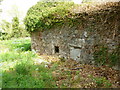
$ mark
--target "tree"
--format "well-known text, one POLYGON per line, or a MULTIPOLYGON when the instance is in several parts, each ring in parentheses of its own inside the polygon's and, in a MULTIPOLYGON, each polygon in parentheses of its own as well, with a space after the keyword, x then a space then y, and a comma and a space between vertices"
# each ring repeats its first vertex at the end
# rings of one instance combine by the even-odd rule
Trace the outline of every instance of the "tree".
POLYGON ((22 34, 21 33, 19 30, 19 18, 17 17, 13 17, 12 22, 12 30, 13 34, 12 32, 13 36, 14 37, 18 37, 22 34))
POLYGON ((30 35, 28 33, 25 29, 25 28, 24 24, 20 24, 19 22, 19 18, 18 17, 14 17, 12 20, 12 23, 5 21, 7 20, 2 20, 0 24, 1 31, 0 32, 0 39, 2 40, 6 39, 10 39, 14 37, 25 37, 30 35))
POLYGON ((0 24, 2 31, 4 31, 5 33, 9 33, 11 28, 11 23, 8 22, 4 20, 2 20, 1 25, 0 24))
POLYGON ((13 17, 12 22, 12 37, 22 37, 29 36, 26 30, 25 29, 24 24, 20 24, 19 22, 19 18, 17 17, 13 17))
POLYGON ((1 36, 0 34, 0 39, 7 39, 11 37, 12 31, 12 27, 11 23, 8 22, 4 20, 2 20, 0 24, 0 30, 1 28, 0 32, 1 36))

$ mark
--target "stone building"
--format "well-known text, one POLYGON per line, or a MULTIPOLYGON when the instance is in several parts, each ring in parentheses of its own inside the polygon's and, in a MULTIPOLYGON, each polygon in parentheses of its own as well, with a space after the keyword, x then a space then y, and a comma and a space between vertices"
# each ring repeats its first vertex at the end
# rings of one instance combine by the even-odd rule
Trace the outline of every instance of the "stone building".
MULTIPOLYGON (((94 52, 104 46, 108 48, 108 52, 111 53, 115 51, 117 48, 117 51, 119 51, 120 41, 120 4, 118 1, 117 3, 109 5, 96 6, 96 8, 93 8, 91 9, 92 6, 88 6, 90 7, 86 9, 87 6, 82 8, 83 7, 77 7, 80 8, 76 10, 76 8, 74 11, 77 16, 79 16, 75 19, 77 20, 72 27, 69 27, 68 22, 61 26, 55 26, 48 30, 42 31, 37 30, 31 33, 32 49, 41 54, 56 55, 66 59, 71 59, 82 62, 83 63, 94 63, 94 52), (97 8, 98 7, 103 7, 101 8, 97 8)), ((120 65, 118 65, 120 62, 116 62, 119 67, 120 65)))

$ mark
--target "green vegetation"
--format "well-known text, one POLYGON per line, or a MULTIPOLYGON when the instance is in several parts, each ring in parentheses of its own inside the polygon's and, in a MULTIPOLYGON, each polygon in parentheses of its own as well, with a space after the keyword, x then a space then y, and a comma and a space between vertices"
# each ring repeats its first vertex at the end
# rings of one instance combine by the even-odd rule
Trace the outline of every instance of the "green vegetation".
POLYGON ((5 88, 37 88, 52 87, 56 87, 55 84, 51 84, 55 82, 52 77, 51 73, 52 71, 47 68, 46 68, 44 64, 38 65, 37 66, 34 62, 34 59, 38 57, 34 52, 30 51, 30 39, 24 39, 20 38, 22 39, 14 39, 10 40, 0 41, 0 51, 1 49, 0 55, 0 59, 2 66, 2 87, 5 88))
POLYGON ((2 48, 3 46, 7 48, 9 48, 10 51, 30 51, 31 49, 31 45, 29 37, 28 39, 26 39, 28 38, 24 39, 20 38, 22 39, 14 39, 8 40, 0 41, 1 45, 2 48))
POLYGON ((18 17, 13 17, 12 24, 12 33, 13 35, 11 36, 16 37, 20 37, 21 35, 21 33, 19 29, 19 21, 18 17))
POLYGON ((112 84, 107 80, 103 77, 95 77, 97 78, 93 78, 93 79, 96 83, 98 87, 102 87, 109 88, 112 84))
POLYGON ((107 62, 106 61, 107 56, 106 58, 107 54, 107 48, 103 47, 101 47, 97 50, 96 51, 94 54, 94 58, 97 64, 103 65, 107 62))
MULTIPOLYGON (((25 19, 25 23, 27 31, 25 29, 23 24, 20 24, 19 19, 17 16, 13 17, 12 23, 3 20, 1 24, 1 29, 2 27, 3 32, 0 32, 0 44, 0 62, 2 70, 0 72, 0 77, 2 72, 2 82, 0 80, 0 86, 2 84, 2 88, 58 88, 56 87, 65 88, 92 88, 90 87, 100 88, 119 87, 119 78, 118 80, 119 75, 119 71, 117 71, 104 65, 108 65, 112 66, 116 65, 117 62, 118 64, 120 50, 119 52, 119 46, 114 52, 108 53, 108 48, 104 46, 101 46, 96 49, 94 53, 94 58, 96 63, 104 66, 102 67, 96 67, 91 65, 79 64, 80 63, 73 61, 75 60, 66 60, 63 58, 59 58, 58 62, 53 62, 49 64, 45 63, 36 63, 37 60, 38 62, 41 58, 35 52, 31 51, 31 43, 30 38, 19 38, 17 37, 24 37, 29 36, 28 31, 30 32, 38 29, 42 31, 43 30, 53 27, 54 25, 57 26, 62 25, 68 22, 69 26, 77 25, 78 19, 74 13, 72 12, 72 8, 78 6, 71 2, 48 2, 48 0, 44 0, 46 1, 38 2, 37 4, 30 8, 25 19), (10 39, 11 40, 6 40, 6 39, 10 39), (13 39, 15 38, 19 39, 13 39)), ((83 23, 87 22, 87 18, 85 21, 84 18, 80 18, 79 23, 80 26, 80 20, 83 23)), ((88 30, 95 30, 93 29, 89 27, 88 30)), ((87 1, 91 1, 89 0, 84 0, 84 2, 87 1)), ((86 15, 88 14, 84 13, 82 13, 86 15)), ((57 58, 52 57, 55 59, 57 58)), ((48 61, 50 60, 45 60, 48 61)))
POLYGON ((12 5, 14 6, 11 6, 11 10, 9 10, 5 13, 8 13, 12 18, 12 20, 10 21, 2 19, 0 22, 0 40, 6 40, 7 38, 7 40, 12 38, 27 37, 29 36, 29 33, 25 30, 25 26, 23 22, 23 20, 21 20, 21 19, 20 15, 21 17, 20 12, 17 6, 16 5, 12 5))
MULTIPOLYGON (((68 1, 66 2, 62 2, 64 1, 63 0, 43 0, 39 2, 35 5, 31 7, 28 11, 26 16, 24 20, 24 23, 26 27, 26 30, 30 32, 33 31, 38 30, 43 31, 52 27, 57 26, 63 25, 66 24, 70 26, 68 27, 73 27, 71 26, 78 24, 79 22, 79 24, 84 22, 88 20, 83 20, 85 19, 84 16, 87 15, 86 12, 84 12, 84 9, 83 10, 84 14, 83 12, 82 14, 84 15, 79 15, 80 13, 78 14, 74 12, 77 11, 78 8, 77 7, 81 6, 81 8, 83 8, 82 5, 83 6, 87 6, 86 5, 89 4, 93 5, 94 4, 90 1, 92 0, 82 0, 84 1, 82 2, 87 4, 85 5, 86 4, 79 4, 81 5, 75 4, 69 0, 64 0, 65 1, 68 1), (79 20, 78 20, 78 16, 82 18, 79 18, 79 20)), ((89 6, 86 7, 89 8, 89 6)))
POLYGON ((34 65, 31 61, 31 64, 28 60, 26 61, 23 60, 21 63, 15 65, 14 69, 10 69, 9 71, 3 71, 3 79, 2 84, 3 86, 1 87, 6 88, 39 88, 50 87, 48 88, 52 87, 55 87, 55 85, 52 85, 53 79, 50 71, 46 68, 41 65, 34 65), (37 69, 39 70, 36 70, 37 69))
POLYGON ((8 39, 22 37, 26 37, 30 35, 28 33, 25 29, 25 28, 24 24, 20 24, 19 19, 18 17, 14 17, 11 23, 4 20, 1 21, 0 26, 0 27, 2 31, 0 31, 0 40, 4 40, 8 39))
POLYGON ((103 45, 101 45, 101 46, 96 49, 98 50, 95 50, 94 55, 94 57, 96 64, 101 65, 107 65, 112 66, 116 65, 119 61, 117 60, 119 60, 119 56, 120 50, 119 49, 120 47, 118 46, 114 51, 110 52, 108 52, 108 47, 107 47, 103 45))
POLYGON ((72 14, 70 11, 72 7, 73 9, 74 3, 72 2, 43 2, 41 1, 39 2, 28 10, 27 15, 25 19, 25 24, 27 31, 33 31, 38 29, 42 30, 41 31, 51 27, 57 24, 60 25, 66 22, 67 21, 72 21, 75 19, 71 18, 70 18, 72 14))

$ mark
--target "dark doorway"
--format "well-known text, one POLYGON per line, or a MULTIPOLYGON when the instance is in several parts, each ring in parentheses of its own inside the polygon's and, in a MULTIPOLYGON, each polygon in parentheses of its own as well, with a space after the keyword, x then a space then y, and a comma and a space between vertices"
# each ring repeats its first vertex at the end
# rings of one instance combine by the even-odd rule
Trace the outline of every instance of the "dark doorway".
POLYGON ((55 53, 59 53, 59 47, 57 46, 55 46, 55 53))

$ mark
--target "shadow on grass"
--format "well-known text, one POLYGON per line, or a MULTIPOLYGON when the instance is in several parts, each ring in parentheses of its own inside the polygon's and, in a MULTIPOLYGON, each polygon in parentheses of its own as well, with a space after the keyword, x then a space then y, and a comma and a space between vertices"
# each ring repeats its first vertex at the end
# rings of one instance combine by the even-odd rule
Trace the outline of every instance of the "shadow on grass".
POLYGON ((15 46, 14 47, 15 50, 26 51, 31 51, 31 43, 22 43, 24 44, 19 44, 15 46))
POLYGON ((16 47, 19 48, 23 51, 31 51, 31 43, 26 43, 28 44, 23 44, 16 47))

